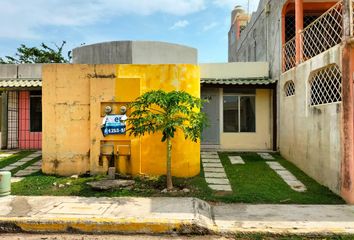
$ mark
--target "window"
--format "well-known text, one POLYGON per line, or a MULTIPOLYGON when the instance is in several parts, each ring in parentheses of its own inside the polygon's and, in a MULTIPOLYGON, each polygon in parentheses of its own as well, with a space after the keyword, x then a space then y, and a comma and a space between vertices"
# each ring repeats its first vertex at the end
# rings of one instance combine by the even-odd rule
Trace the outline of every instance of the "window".
POLYGON ((30 94, 30 131, 33 132, 41 132, 42 130, 42 96, 41 91, 31 91, 30 94))
POLYGON ((310 80, 310 106, 340 102, 341 100, 341 96, 342 80, 341 73, 337 65, 331 65, 315 72, 310 80))
POLYGON ((285 96, 287 97, 294 96, 295 94, 295 85, 293 81, 291 80, 289 81, 287 81, 284 86, 285 96))
POLYGON ((225 89, 224 93, 223 102, 223 128, 224 132, 255 132, 255 94, 245 94, 248 92, 255 92, 255 90, 250 90, 240 89, 240 92, 236 93, 226 93, 229 92, 225 89))
POLYGON ((240 29, 239 33, 240 31, 240 35, 241 37, 241 33, 245 30, 246 26, 247 25, 242 25, 241 24, 240 29))

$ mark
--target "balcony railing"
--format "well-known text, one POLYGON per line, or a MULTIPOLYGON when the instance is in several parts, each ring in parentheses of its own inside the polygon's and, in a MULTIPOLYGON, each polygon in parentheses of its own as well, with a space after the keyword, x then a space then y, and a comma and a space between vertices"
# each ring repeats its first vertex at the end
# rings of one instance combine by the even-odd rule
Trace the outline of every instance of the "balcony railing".
POLYGON ((294 37, 283 45, 283 68, 284 72, 296 66, 296 51, 295 37, 294 37))
POLYGON ((310 24, 301 32, 301 63, 319 54, 340 43, 342 39, 343 33, 343 5, 342 1, 340 1, 310 24))
MULTIPOLYGON (((300 62, 303 62, 321 53, 338 44, 342 41, 343 31, 343 1, 339 1, 339 2, 329 9, 323 14, 305 28, 303 30, 300 34, 300 45, 301 51, 300 62)), ((295 37, 284 44, 283 49, 283 70, 284 72, 296 66, 296 54, 295 37)))

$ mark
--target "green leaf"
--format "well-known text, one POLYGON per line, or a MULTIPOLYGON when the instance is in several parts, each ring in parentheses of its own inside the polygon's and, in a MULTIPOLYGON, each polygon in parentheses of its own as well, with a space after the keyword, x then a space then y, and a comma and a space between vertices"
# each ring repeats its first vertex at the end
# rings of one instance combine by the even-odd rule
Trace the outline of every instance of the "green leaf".
POLYGON ((65 41, 62 41, 61 45, 54 44, 56 48, 52 48, 47 45, 43 43, 39 47, 28 47, 24 44, 21 44, 19 48, 18 47, 14 57, 9 56, 5 56, 6 59, 0 58, 0 64, 12 64, 35 63, 66 63, 70 62, 71 58, 71 53, 68 53, 68 57, 66 59, 63 55, 63 48, 66 43, 65 41))

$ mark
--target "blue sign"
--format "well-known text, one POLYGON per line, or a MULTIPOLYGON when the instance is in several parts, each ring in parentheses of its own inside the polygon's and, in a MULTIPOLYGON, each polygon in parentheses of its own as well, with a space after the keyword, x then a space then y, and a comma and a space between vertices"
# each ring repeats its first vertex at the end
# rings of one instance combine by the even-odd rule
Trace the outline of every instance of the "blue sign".
POLYGON ((103 120, 101 129, 104 136, 108 135, 119 134, 125 134, 126 132, 126 126, 125 121, 127 118, 127 116, 125 115, 106 115, 103 120))

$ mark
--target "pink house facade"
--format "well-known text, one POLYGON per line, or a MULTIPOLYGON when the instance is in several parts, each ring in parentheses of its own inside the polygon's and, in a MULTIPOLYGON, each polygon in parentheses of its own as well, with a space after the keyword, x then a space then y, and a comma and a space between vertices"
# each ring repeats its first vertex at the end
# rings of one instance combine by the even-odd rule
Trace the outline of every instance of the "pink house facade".
POLYGON ((38 150, 42 148, 42 97, 41 88, 42 84, 41 77, 41 64, 30 64, 14 65, 0 65, 0 70, 1 112, 0 110, 1 116, 1 149, 13 149, 38 150))

